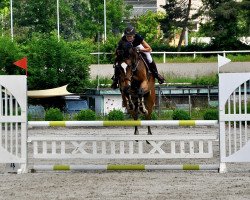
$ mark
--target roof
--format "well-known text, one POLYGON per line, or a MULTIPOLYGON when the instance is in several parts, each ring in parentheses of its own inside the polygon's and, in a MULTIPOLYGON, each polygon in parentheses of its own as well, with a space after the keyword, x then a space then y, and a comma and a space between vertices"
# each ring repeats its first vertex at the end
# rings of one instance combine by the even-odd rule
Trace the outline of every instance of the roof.
POLYGON ((67 86, 69 85, 65 85, 63 86, 51 89, 39 90, 32 90, 27 92, 28 97, 35 98, 44 98, 52 97, 63 96, 70 95, 74 94, 67 91, 67 86))

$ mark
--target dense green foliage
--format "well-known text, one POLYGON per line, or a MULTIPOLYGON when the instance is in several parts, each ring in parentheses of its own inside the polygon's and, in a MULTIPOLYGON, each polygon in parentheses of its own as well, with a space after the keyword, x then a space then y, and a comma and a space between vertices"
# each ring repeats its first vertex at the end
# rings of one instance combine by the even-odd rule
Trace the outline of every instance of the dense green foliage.
POLYGON ((178 109, 174 110, 174 111, 172 115, 173 120, 190 120, 191 119, 187 111, 181 109, 178 109))
POLYGON ((90 54, 94 48, 93 44, 87 40, 79 42, 66 42, 62 39, 59 43, 54 35, 49 37, 39 34, 33 36, 30 40, 23 44, 19 44, 15 42, 11 42, 11 38, 0 37, 0 53, 1 57, 0 62, 0 70, 1 74, 9 75, 18 74, 26 74, 21 69, 13 65, 13 62, 20 59, 25 56, 28 58, 28 90, 41 89, 45 89, 57 87, 64 85, 69 84, 69 90, 72 92, 81 92, 88 83, 89 77, 89 66, 93 58, 90 54))
MULTIPOLYGON (((168 14, 148 12, 142 15, 130 19, 131 7, 122 0, 111 0, 107 1, 107 41, 103 43, 104 24, 103 17, 104 8, 103 1, 96 0, 90 1, 81 0, 76 2, 67 0, 60 2, 60 41, 58 41, 57 34, 56 1, 41 0, 33 1, 29 0, 17 1, 13 1, 14 25, 14 40, 12 41, 10 37, 10 22, 9 18, 10 12, 10 1, 6 0, 0 1, 0 13, 3 18, 3 23, 0 23, 0 29, 1 33, 0 42, 0 75, 26 74, 23 70, 13 65, 13 62, 26 56, 28 59, 28 90, 39 89, 47 89, 69 84, 68 90, 71 92, 82 93, 86 87, 95 87, 98 85, 89 79, 89 65, 93 63, 114 63, 114 52, 122 32, 127 23, 132 23, 140 34, 149 42, 152 47, 153 51, 179 51, 176 47, 171 46, 166 42, 172 38, 174 33, 180 34, 180 27, 193 26, 185 21, 185 17, 188 11, 187 3, 181 7, 181 2, 190 2, 186 0, 169 0, 164 7, 168 14), (89 54, 97 51, 111 53, 99 56, 89 54), (164 32, 165 38, 162 36, 164 32)), ((249 35, 249 14, 250 0, 244 0, 240 2, 221 0, 217 1, 213 0, 203 0, 204 5, 198 14, 201 14, 210 18, 209 22, 202 26, 198 36, 214 36, 213 44, 207 45, 190 45, 181 47, 181 51, 200 51, 227 50, 249 50, 249 46, 244 45, 236 40, 238 36, 245 36, 249 35)), ((206 84, 213 85, 217 84, 217 78, 209 79, 200 78, 200 80, 195 80, 193 84, 202 85, 206 84)), ((179 56, 174 55, 167 57, 167 62, 170 62, 179 56)), ((185 62, 195 62, 191 55, 185 62)), ((163 58, 158 57, 154 55, 156 61, 163 58)), ((212 55, 204 55, 209 58, 212 55)), ((106 79, 107 84, 110 80, 106 79)))
POLYGON ((165 9, 166 13, 166 17, 160 20, 162 29, 164 33, 165 36, 169 39, 171 39, 175 37, 176 30, 180 29, 180 35, 178 45, 178 51, 180 51, 183 39, 184 39, 185 32, 188 27, 190 27, 190 14, 192 2, 191 0, 167 0, 165 5, 162 7, 165 9))
POLYGON ((50 109, 46 110, 45 115, 45 121, 62 121, 63 119, 63 115, 61 111, 59 110, 61 109, 55 108, 48 108, 50 109))
POLYGON ((211 1, 203 0, 204 6, 203 8, 205 15, 209 16, 212 20, 211 20, 207 23, 202 25, 201 28, 201 33, 202 33, 207 36, 212 37, 212 42, 214 46, 218 47, 220 46, 229 47, 233 46, 237 44, 237 38, 239 35, 239 28, 237 25, 237 20, 239 12, 237 8, 239 4, 235 1, 233 0, 229 0, 211 1))
POLYGON ((192 85, 197 85, 212 86, 217 86, 219 81, 218 78, 218 76, 216 75, 211 76, 213 75, 209 76, 202 76, 196 77, 192 82, 191 81, 192 85))
POLYGON ((96 116, 95 112, 89 109, 85 110, 81 110, 80 112, 76 114, 75 119, 79 121, 91 121, 96 120, 96 116))
POLYGON ((205 119, 203 120, 218 120, 219 118, 219 114, 218 109, 208 109, 204 114, 203 118, 205 119))
POLYGON ((145 40, 150 43, 162 42, 163 35, 159 27, 159 20, 163 19, 165 13, 148 11, 147 12, 139 16, 137 16, 133 19, 132 23, 135 27, 137 32, 144 37, 145 40))
MULTIPOLYGON (((97 41, 98 35, 104 35, 104 6, 103 1, 97 0, 79 0, 77 1, 65 0, 59 2, 60 35, 60 37, 69 40, 76 40, 90 38, 97 41)), ((49 34, 57 30, 57 1, 43 0, 23 0, 21 1, 13 1, 14 25, 15 35, 16 39, 21 40, 32 37, 33 33, 40 33, 49 34)), ((109 0, 106 4, 106 25, 107 35, 110 35, 120 33, 126 25, 124 19, 129 17, 132 7, 124 3, 124 0, 109 0)), ((3 26, 5 34, 10 27, 9 14, 10 1, 3 1, 0 5, 0 12, 2 11, 4 18, 3 20, 7 26, 3 26), (5 12, 3 13, 4 8, 5 12)))
MULTIPOLYGON (((151 120, 157 120, 158 119, 158 115, 154 110, 151 115, 151 120)), ((140 118, 142 120, 146 120, 145 115, 141 115, 140 118)))
POLYGON ((18 48, 18 45, 15 43, 11 42, 10 38, 6 37, 0 37, 0 75, 4 75, 7 74, 12 75, 16 75, 21 73, 21 70, 14 66, 13 62, 18 58, 21 53, 18 48))
POLYGON ((108 120, 113 121, 120 120, 124 120, 125 117, 123 111, 114 109, 115 110, 113 110, 109 112, 107 118, 108 116, 108 120))

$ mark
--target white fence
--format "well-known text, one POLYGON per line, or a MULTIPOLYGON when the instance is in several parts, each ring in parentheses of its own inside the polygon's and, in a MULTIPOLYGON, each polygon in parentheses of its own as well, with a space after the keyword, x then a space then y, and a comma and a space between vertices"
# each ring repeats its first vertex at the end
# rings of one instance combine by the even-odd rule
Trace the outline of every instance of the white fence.
MULTIPOLYGON (((237 53, 238 54, 250 53, 250 50, 240 50, 236 51, 202 51, 186 52, 155 52, 151 52, 151 54, 162 55, 163 57, 163 63, 166 63, 166 56, 169 55, 193 55, 194 60, 195 59, 197 55, 214 54, 216 57, 218 53, 219 54, 223 54, 223 55, 225 58, 227 54, 237 53)), ((95 53, 91 53, 91 55, 104 55, 102 56, 113 54, 115 53, 99 52, 93 52, 95 53)))

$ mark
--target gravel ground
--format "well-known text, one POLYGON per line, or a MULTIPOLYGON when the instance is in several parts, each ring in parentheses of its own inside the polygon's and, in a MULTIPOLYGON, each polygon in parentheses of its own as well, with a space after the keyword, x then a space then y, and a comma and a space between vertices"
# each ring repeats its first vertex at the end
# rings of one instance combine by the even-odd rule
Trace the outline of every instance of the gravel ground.
MULTIPOLYGON (((132 199, 154 199, 158 200, 175 199, 210 199, 245 200, 250 199, 250 164, 228 164, 228 172, 222 174, 215 171, 107 171, 95 171, 89 172, 85 171, 79 172, 42 172, 23 174, 18 175, 14 174, 3 174, 3 166, 0 167, 0 200, 17 199, 23 200, 27 199, 31 200, 46 199, 108 199, 123 200, 132 199)), ((102 128, 97 129, 87 128, 66 128, 33 129, 29 130, 29 135, 81 135, 82 133, 91 135, 102 134, 124 134, 129 135, 134 133, 132 128, 102 128)), ((213 134, 218 135, 218 128, 214 127, 179 128, 169 127, 164 127, 160 128, 152 127, 153 134, 184 134, 188 136, 188 134, 213 134)), ((218 141, 215 141, 214 148, 214 158, 210 159, 178 160, 180 159, 167 160, 163 159, 157 160, 153 160, 131 161, 131 163, 156 164, 176 164, 185 162, 188 163, 195 162, 196 164, 205 163, 214 164, 218 163, 219 155, 218 141)), ((42 161, 32 159, 32 154, 31 145, 29 145, 29 169, 34 163, 42 161)), ((146 134, 146 129, 140 127, 140 134, 146 134)), ((91 161, 81 160, 76 161, 80 163, 88 163, 91 161)), ((110 163, 115 161, 107 161, 110 163)), ((129 161, 121 161, 121 163, 125 162, 129 161)))

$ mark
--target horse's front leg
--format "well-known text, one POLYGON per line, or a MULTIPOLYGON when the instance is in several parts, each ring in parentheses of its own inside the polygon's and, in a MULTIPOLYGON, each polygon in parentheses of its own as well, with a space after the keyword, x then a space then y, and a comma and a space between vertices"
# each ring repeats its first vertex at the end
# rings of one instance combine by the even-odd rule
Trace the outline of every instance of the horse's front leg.
POLYGON ((138 91, 139 99, 138 97, 139 105, 139 109, 142 114, 147 115, 148 113, 148 111, 145 106, 144 101, 144 96, 147 92, 148 94, 148 85, 147 81, 143 81, 140 86, 139 90, 138 91))
POLYGON ((135 125, 134 135, 139 135, 138 127, 136 126, 135 125))
POLYGON ((142 114, 147 115, 148 113, 148 111, 145 106, 144 101, 144 97, 143 96, 139 96, 138 100, 139 110, 142 114))
MULTIPOLYGON (((134 120, 138 120, 139 116, 139 114, 137 110, 136 109, 133 113, 133 118, 134 120)), ((139 135, 139 133, 138 126, 135 126, 134 133, 134 135, 139 135)), ((136 141, 137 143, 137 140, 136 141)))
POLYGON ((123 102, 127 102, 126 103, 125 107, 129 110, 134 110, 135 108, 135 106, 132 100, 132 98, 129 92, 130 88, 130 86, 128 86, 124 88, 122 92, 124 95, 123 95, 126 100, 123 102))
POLYGON ((127 109, 130 110, 135 110, 135 106, 132 100, 131 95, 129 95, 127 96, 128 102, 127 109))

